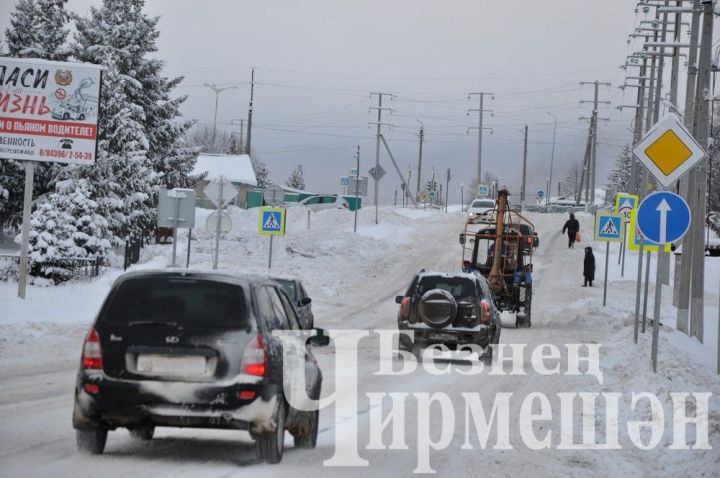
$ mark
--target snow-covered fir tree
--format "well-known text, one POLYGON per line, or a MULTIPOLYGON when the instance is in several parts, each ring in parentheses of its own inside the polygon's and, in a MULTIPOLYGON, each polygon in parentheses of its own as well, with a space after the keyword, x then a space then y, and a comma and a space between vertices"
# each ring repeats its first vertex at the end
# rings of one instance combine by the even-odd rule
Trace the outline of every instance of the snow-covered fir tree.
POLYGON ((33 274, 63 279, 68 275, 62 264, 55 261, 70 258, 104 257, 111 245, 108 239, 108 221, 98 213, 99 206, 92 198, 93 188, 86 179, 59 181, 56 186, 56 192, 50 194, 47 199, 39 204, 32 216, 30 238, 31 253, 30 258, 35 267, 33 274))
POLYGON ((620 192, 628 192, 630 188, 632 164, 632 152, 630 146, 626 144, 623 147, 616 160, 616 164, 608 179, 607 188, 615 193, 620 192))
POLYGON ((257 183, 257 188, 264 188, 272 182, 270 178, 270 171, 266 164, 258 159, 254 156, 251 156, 251 163, 256 177, 257 183))
POLYGON ((305 190, 305 183, 304 181, 302 165, 298 165, 292 172, 286 183, 289 187, 300 190, 305 190))
POLYGON ((66 44, 68 33, 67 25, 69 20, 68 14, 64 7, 68 0, 19 0, 15 7, 15 11, 11 13, 10 26, 6 31, 6 38, 9 54, 14 57, 35 58, 63 61, 69 57, 69 50, 66 44))

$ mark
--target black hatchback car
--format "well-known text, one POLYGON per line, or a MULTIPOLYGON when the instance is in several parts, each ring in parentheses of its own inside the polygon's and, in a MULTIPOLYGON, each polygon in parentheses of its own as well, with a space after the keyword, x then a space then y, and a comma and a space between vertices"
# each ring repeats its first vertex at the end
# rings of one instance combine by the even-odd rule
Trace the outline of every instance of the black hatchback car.
POLYGON ((405 295, 396 297, 396 303, 400 304, 398 315, 398 327, 401 333, 399 345, 400 349, 411 351, 419 355, 421 348, 436 344, 442 344, 457 350, 468 344, 475 344, 483 349, 482 358, 486 364, 492 363, 493 354, 490 345, 499 343, 501 328, 501 318, 493 299, 487 280, 479 274, 471 273, 456 273, 426 272, 422 271, 414 277, 405 295), (402 331, 412 331, 414 338, 402 331))
POLYGON ((293 435, 296 447, 315 448, 318 430, 318 411, 299 411, 288 405, 288 382, 292 390, 303 390, 303 410, 313 409, 319 399, 322 375, 311 349, 300 339, 282 342, 271 333, 276 330, 299 330, 300 326, 293 305, 279 285, 266 278, 244 275, 237 276, 206 272, 178 271, 143 272, 124 274, 114 284, 88 333, 84 344, 75 392, 73 419, 79 450, 95 454, 103 453, 108 431, 124 426, 137 439, 152 439, 155 426, 236 429, 247 430, 256 441, 256 452, 260 460, 276 463, 282 459, 286 429, 293 435))

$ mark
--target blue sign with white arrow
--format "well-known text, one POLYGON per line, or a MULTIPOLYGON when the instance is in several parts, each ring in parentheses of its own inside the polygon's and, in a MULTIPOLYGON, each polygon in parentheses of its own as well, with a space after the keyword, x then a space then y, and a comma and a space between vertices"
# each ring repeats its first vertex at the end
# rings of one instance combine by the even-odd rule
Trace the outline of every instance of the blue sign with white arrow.
POLYGON ((688 205, 682 197, 674 193, 665 191, 656 191, 644 198, 639 206, 637 214, 637 226, 647 241, 657 244, 665 244, 675 242, 682 238, 686 233, 690 225, 691 219, 691 213, 688 205))
POLYGON ((537 197, 539 198, 543 198, 544 196, 544 191, 542 190, 538 190, 537 193, 537 197))

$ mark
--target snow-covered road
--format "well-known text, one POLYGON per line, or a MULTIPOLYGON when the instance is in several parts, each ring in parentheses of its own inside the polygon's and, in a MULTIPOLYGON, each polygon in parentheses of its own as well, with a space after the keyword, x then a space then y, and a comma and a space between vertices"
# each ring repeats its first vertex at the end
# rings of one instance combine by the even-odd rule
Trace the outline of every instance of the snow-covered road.
MULTIPOLYGON (((291 438, 281 465, 257 465, 253 448, 243 432, 161 429, 150 443, 134 442, 124 430, 110 433, 105 454, 94 458, 77 453, 70 421, 76 360, 88 318, 35 324, 36 334, 24 335, 17 321, 0 322, 5 339, 0 345, 0 476, 16 477, 133 476, 191 476, 214 477, 251 476, 410 476, 418 465, 418 450, 426 438, 419 430, 420 393, 445 392, 450 398, 455 417, 450 418, 435 405, 430 416, 430 436, 437 441, 443 421, 452 422, 451 439, 446 449, 430 452, 430 463, 440 476, 627 476, 716 476, 720 465, 720 382, 711 367, 686 352, 703 350, 667 327, 661 330, 659 374, 651 373, 649 333, 642 336, 639 345, 633 345, 629 304, 633 304, 632 279, 613 281, 610 288, 611 306, 602 308, 602 255, 598 255, 597 282, 593 289, 582 288, 582 248, 568 250, 560 230, 566 217, 558 215, 534 216, 542 244, 534 256, 535 280, 532 329, 503 328, 502 344, 525 344, 524 375, 460 375, 457 364, 450 364, 453 373, 435 376, 422 368, 403 376, 378 375, 378 341, 362 342, 358 353, 359 397, 357 419, 359 455, 370 463, 368 467, 348 468, 323 467, 323 462, 335 454, 335 438, 349 431, 352 417, 335 418, 332 408, 321 412, 321 432, 316 450, 293 450, 291 438), (619 393, 619 450, 558 449, 561 441, 561 405, 557 393, 619 393), (709 428, 711 450, 667 450, 673 439, 671 392, 711 392, 709 428), (371 412, 367 393, 408 392, 405 404, 405 450, 367 450, 371 412), (561 369, 567 369, 567 344, 601 344, 602 385, 593 375, 539 375, 530 366, 530 352, 540 344, 555 344, 561 352, 561 369), (511 392, 509 438, 513 449, 492 449, 498 440, 493 427, 486 449, 481 450, 474 426, 466 420, 464 394, 478 394, 487 415, 498 394, 511 392), (659 445, 645 452, 633 446, 628 438, 626 422, 648 418, 646 406, 631 412, 630 401, 632 392, 650 392, 660 399, 667 419, 659 445), (534 452, 526 447, 517 421, 523 399, 535 392, 549 397, 553 419, 535 421, 534 432, 540 439, 550 430, 551 448, 534 452), (468 428, 473 450, 463 449, 468 428), (52 329, 61 337, 54 340, 52 329)), ((327 232, 317 221, 317 230, 298 234, 282 243, 279 261, 287 260, 293 273, 303 275, 314 297, 318 324, 329 329, 394 329, 398 308, 393 299, 419 269, 458 270, 460 253, 457 239, 464 217, 460 214, 384 211, 384 227, 363 226, 358 246, 336 238, 334 251, 325 244, 327 232), (361 250, 365 247, 382 249, 371 254, 361 250), (313 257, 297 256, 296 249, 313 257)), ((260 271, 264 258, 250 259, 243 248, 252 248, 252 236, 242 236, 236 252, 230 254, 226 266, 260 271)), ((326 394, 333 391, 336 378, 333 348, 324 348, 316 353, 323 368, 326 394)), ((577 444, 581 441, 582 418, 579 398, 572 416, 577 444)), ((598 402, 598 442, 604 442, 605 410, 602 398, 598 402)), ((591 237, 591 219, 581 217, 583 237, 591 237)), ((102 300, 102 285, 91 286, 100 297, 88 301, 102 300)), ((383 437, 386 446, 393 440, 388 428, 383 437)), ((689 443, 694 441, 694 427, 688 426, 689 443)), ((390 410, 390 400, 383 401, 383 414, 390 410)), ((32 288, 31 294, 50 293, 32 288)))

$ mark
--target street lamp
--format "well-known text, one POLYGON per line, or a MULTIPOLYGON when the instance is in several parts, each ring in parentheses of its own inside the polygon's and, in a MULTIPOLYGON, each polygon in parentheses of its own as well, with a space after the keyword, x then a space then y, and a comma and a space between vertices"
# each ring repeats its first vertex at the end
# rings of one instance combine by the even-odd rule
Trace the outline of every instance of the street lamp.
POLYGON ((553 171, 554 155, 556 139, 557 118, 554 113, 548 112, 554 119, 553 139, 553 143, 551 157, 550 171, 546 193, 546 204, 549 203, 549 199, 552 187, 552 177, 553 171))
POLYGON ((214 92, 216 96, 215 103, 214 117, 213 128, 213 133, 212 137, 213 149, 215 146, 216 132, 217 118, 218 104, 219 94, 224 91, 230 89, 236 89, 238 86, 229 86, 220 88, 213 84, 204 83, 204 86, 211 88, 214 92))

